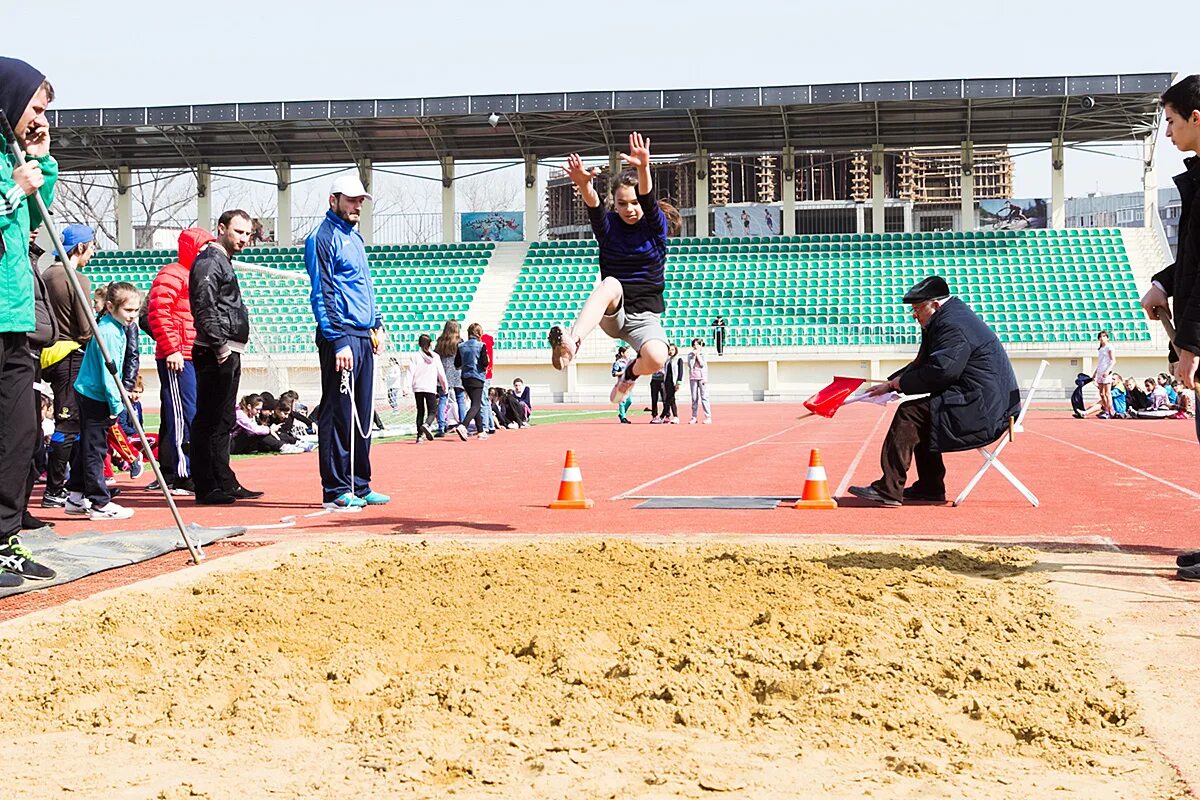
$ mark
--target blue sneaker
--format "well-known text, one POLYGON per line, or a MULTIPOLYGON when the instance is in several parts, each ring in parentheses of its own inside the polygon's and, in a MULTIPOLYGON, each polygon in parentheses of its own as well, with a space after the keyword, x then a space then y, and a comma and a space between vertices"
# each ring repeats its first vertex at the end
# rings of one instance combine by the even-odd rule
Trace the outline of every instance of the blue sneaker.
POLYGON ((382 505, 386 504, 391 500, 390 496, 375 491, 371 491, 366 495, 357 499, 365 505, 382 505))
POLYGON ((366 506, 366 501, 356 496, 351 493, 347 492, 330 502, 323 502, 322 507, 329 510, 338 511, 343 511, 358 510, 366 506))

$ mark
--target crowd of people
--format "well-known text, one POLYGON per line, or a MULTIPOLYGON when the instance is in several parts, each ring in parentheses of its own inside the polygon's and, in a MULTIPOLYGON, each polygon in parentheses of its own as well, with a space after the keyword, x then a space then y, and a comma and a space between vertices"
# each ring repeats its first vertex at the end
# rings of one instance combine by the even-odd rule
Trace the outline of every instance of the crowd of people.
POLYGON ((1180 379, 1165 373, 1139 381, 1132 377, 1124 377, 1114 369, 1117 361, 1108 330, 1098 333, 1098 350, 1095 370, 1091 375, 1079 373, 1071 399, 1072 415, 1079 419, 1084 419, 1094 414, 1099 419, 1191 419, 1195 414, 1193 394, 1180 379), (1099 400, 1089 406, 1085 402, 1083 388, 1093 382, 1099 393, 1099 400))

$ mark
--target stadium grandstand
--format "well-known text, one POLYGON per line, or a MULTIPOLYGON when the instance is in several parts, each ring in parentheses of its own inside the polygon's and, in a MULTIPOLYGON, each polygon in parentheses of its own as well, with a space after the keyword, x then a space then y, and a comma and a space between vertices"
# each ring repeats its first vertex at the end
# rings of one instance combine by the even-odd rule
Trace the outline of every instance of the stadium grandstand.
POLYGON ((245 369, 266 373, 269 388, 315 384, 316 360, 302 250, 291 239, 293 166, 355 167, 369 189, 376 168, 436 163, 442 184, 441 242, 380 241, 368 208, 360 222, 394 352, 407 351, 419 333, 437 334, 446 318, 478 323, 496 336, 498 381, 520 374, 547 400, 584 401, 608 396, 611 343, 597 333, 566 372, 551 370, 544 339, 548 325, 572 318, 597 278, 595 251, 571 188, 554 178, 542 187, 537 169, 575 151, 616 168, 619 145, 630 130, 653 137, 656 185, 681 209, 685 234, 671 241, 664 323, 681 348, 694 337, 709 339, 714 316, 728 320, 727 349, 712 378, 714 395, 727 399, 801 399, 833 373, 880 378, 910 360, 920 333, 898 300, 904 289, 931 273, 945 276, 953 290, 989 320, 1008 347, 1020 380, 1027 382, 1043 358, 1051 362, 1048 385, 1066 391, 1078 372, 1091 372, 1097 331, 1109 328, 1126 364, 1144 359, 1146 372, 1157 372, 1166 341, 1139 314, 1138 293, 1171 254, 1158 211, 1153 143, 1159 122, 1157 100, 1174 75, 1156 74, 908 81, 722 89, 578 92, 389 100, 274 102, 142 108, 56 110, 55 154, 65 172, 109 172, 116 177, 117 248, 101 252, 87 269, 94 283, 124 278, 145 289, 173 251, 134 249, 133 192, 142 169, 185 169, 196 176, 195 219, 211 226, 213 169, 254 167, 273 170, 278 187, 277 242, 245 250, 239 264, 255 331, 245 369), (1063 177, 1073 147, 1114 141, 1142 148, 1145 165, 1141 227, 1068 227, 1063 177), (462 241, 454 191, 467 165, 484 161, 521 163, 525 169, 524 241, 462 241), (1012 205, 1013 146, 1041 146, 1051 151, 1051 198, 1034 210, 1012 205), (536 241, 544 213, 547 239, 536 241))

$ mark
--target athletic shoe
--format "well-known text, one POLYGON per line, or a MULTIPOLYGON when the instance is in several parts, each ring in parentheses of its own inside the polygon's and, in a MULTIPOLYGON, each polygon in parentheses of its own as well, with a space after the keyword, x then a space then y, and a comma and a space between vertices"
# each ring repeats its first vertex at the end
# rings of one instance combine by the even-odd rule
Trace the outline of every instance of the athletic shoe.
POLYGON ((333 501, 327 501, 322 503, 322 507, 329 510, 338 511, 348 511, 361 509, 367 505, 365 500, 347 492, 338 497, 333 501))
POLYGON ((37 518, 26 510, 22 516, 21 530, 35 530, 43 528, 53 528, 55 523, 37 518))
POLYGON ((1200 566, 1189 567, 1181 568, 1177 570, 1177 579, 1187 581, 1200 581, 1200 566))
POLYGON ((115 476, 111 478, 106 478, 105 481, 107 487, 111 488, 116 485, 116 481, 115 476))
POLYGON ((31 551, 26 547, 18 542, 17 537, 13 535, 4 545, 0 546, 0 570, 17 575, 24 579, 37 580, 46 580, 53 579, 57 573, 53 570, 33 560, 31 551))
POLYGON ((676 416, 669 419, 670 424, 672 424, 676 425, 680 424, 680 419, 676 416))
POLYGON ((1099 419, 1111 419, 1111 415, 1108 414, 1104 412, 1102 412, 1097 415, 1098 420, 1099 419))
POLYGON ((1190 418, 1186 412, 1181 411, 1169 417, 1171 419, 1182 420, 1186 420, 1190 418))
POLYGON ((702 424, 706 425, 710 425, 714 422, 713 421, 711 417, 706 417, 708 418, 705 418, 702 424))
POLYGON ((445 436, 445 432, 443 431, 438 431, 438 432, 434 434, 434 438, 444 438, 445 436))
POLYGON ((159 491, 161 487, 159 481, 155 480, 149 483, 146 487, 147 490, 152 491, 159 491))
POLYGON ((1084 419, 1086 415, 1083 411, 1077 409, 1073 409, 1072 413, 1075 418, 1080 419, 1084 419))
POLYGON ((456 426, 455 431, 459 437, 463 441, 467 441, 468 437, 468 433, 466 428, 460 424, 456 426))
POLYGON ((626 417, 619 417, 619 419, 620 423, 625 424, 632 424, 631 420, 630 420, 626 417))
POLYGON ((64 491, 57 494, 53 494, 48 492, 44 494, 41 504, 41 508, 63 508, 67 499, 67 493, 64 491))
POLYGON ((649 424, 656 424, 654 425, 664 424, 664 420, 659 417, 654 417, 650 420, 649 424))
POLYGON ((509 422, 506 427, 508 429, 514 430, 520 427, 517 422, 509 422))
POLYGON ((193 483, 189 480, 185 481, 181 481, 169 487, 169 491, 172 496, 194 496, 195 492, 193 483))
POLYGON ((366 505, 383 505, 390 502, 390 496, 375 491, 371 491, 366 495, 359 498, 366 505))
POLYGON ((1193 567, 1200 565, 1200 551, 1196 551, 1179 555, 1176 560, 1177 566, 1182 568, 1193 567))
POLYGON ((690 419, 689 424, 693 424, 691 425, 697 424, 698 419, 694 417, 690 419))
POLYGON ((563 326, 553 325, 548 334, 548 338, 552 351, 551 361, 554 368, 558 370, 564 370, 573 359, 578 350, 579 340, 566 334, 563 326))
POLYGON ((128 471, 131 479, 137 479, 144 473, 145 465, 141 458, 139 458, 130 464, 128 471))
POLYGON ((480 433, 479 432, 477 439, 481 441, 490 438, 490 434, 485 431, 480 433))
POLYGON ((109 493, 110 499, 114 499, 122 493, 122 489, 120 487, 110 486, 109 489, 109 493))
POLYGON ((91 506, 91 501, 85 498, 71 495, 65 498, 65 502, 63 507, 66 514, 71 515, 85 515, 89 513, 91 506))
POLYGON ((865 486, 849 486, 849 492, 856 497, 877 503, 886 507, 900 507, 902 502, 882 495, 872 484, 865 486))
POLYGON ((636 363, 636 357, 633 360, 629 362, 624 372, 618 377, 610 394, 610 402, 617 404, 622 403, 632 391, 638 377, 633 372, 633 368, 636 363))
POLYGON ((7 588, 17 588, 24 584, 24 580, 22 576, 14 573, 6 572, 0 572, 0 589, 7 588))
POLYGON ((107 520, 118 520, 131 518, 134 514, 134 510, 110 501, 108 504, 100 507, 92 507, 89 512, 89 518, 94 521, 107 520))
POLYGON ((433 441, 434 435, 431 429, 427 424, 423 424, 420 429, 420 433, 429 441, 433 441))
POLYGON ((202 496, 196 496, 196 503, 200 505, 230 505, 236 502, 236 498, 229 494, 219 491, 214 491, 210 493, 202 496))
POLYGON ((253 491, 239 485, 239 486, 229 493, 233 497, 238 500, 249 499, 257 499, 263 497, 265 493, 261 491, 253 491))

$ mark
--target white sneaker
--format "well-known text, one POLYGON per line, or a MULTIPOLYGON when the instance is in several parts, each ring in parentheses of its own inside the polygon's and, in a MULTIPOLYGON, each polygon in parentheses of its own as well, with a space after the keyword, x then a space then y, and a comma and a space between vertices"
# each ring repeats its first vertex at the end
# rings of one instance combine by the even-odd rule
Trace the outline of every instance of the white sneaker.
POLYGON ((73 493, 68 495, 64 505, 64 510, 66 514, 73 515, 85 515, 89 513, 91 506, 91 501, 73 493))
POLYGON ((113 520, 128 519, 134 515, 134 510, 120 505, 111 501, 102 507, 92 507, 88 513, 91 520, 113 520))
POLYGON ((509 429, 518 429, 519 425, 515 422, 511 422, 507 424, 506 428, 509 429))
POLYGON ((689 422, 689 424, 693 424, 691 425, 697 424, 697 420, 694 416, 689 422))
POLYGON ((456 426, 455 431, 459 437, 463 441, 467 441, 468 437, 468 433, 466 428, 460 424, 456 426))
POLYGON ((480 432, 478 435, 478 440, 485 440, 489 438, 489 434, 485 431, 486 432, 480 432))
POLYGON ((709 417, 705 419, 704 418, 703 424, 708 425, 712 424, 712 419, 713 418, 709 417))

